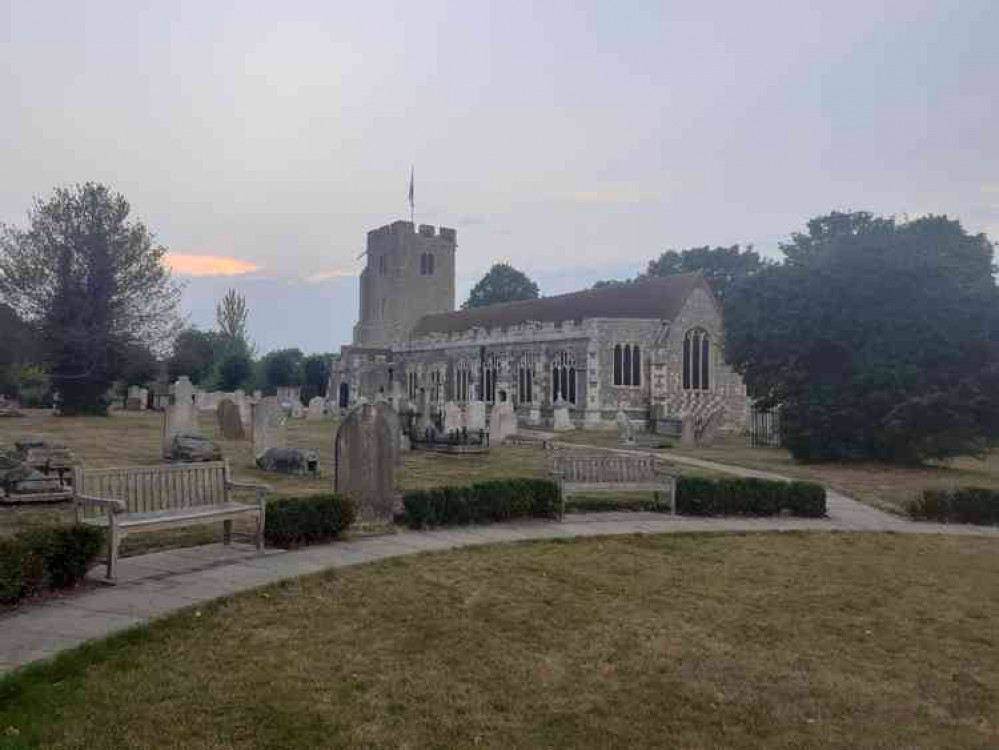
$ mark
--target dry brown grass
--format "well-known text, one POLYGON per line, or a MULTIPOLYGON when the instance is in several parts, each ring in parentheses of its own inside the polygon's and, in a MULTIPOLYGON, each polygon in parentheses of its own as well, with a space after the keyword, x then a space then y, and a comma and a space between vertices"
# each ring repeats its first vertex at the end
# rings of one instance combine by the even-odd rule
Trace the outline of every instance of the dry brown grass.
POLYGON ((890 535, 780 534, 768 535, 626 537, 505 545, 402 558, 302 579, 180 614, 136 633, 69 654, 57 664, 0 681, 0 727, 15 726, 20 735, 0 735, 0 747, 93 748, 583 748, 844 748, 979 749, 999 747, 999 557, 994 540, 890 535))

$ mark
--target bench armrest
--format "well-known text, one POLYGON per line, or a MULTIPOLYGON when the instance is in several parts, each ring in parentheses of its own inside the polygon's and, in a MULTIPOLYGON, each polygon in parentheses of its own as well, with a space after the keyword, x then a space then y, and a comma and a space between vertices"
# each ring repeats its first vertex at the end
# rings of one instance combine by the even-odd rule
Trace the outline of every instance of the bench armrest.
POLYGON ((115 514, 124 513, 127 509, 125 503, 120 500, 79 494, 74 495, 74 502, 83 505, 88 505, 106 508, 115 514))

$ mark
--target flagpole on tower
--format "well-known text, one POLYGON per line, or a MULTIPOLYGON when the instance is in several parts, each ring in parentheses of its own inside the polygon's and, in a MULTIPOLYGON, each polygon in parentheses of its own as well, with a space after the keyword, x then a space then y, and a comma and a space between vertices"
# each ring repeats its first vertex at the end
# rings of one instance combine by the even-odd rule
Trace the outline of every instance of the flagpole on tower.
POLYGON ((408 196, 410 205, 411 213, 411 223, 414 223, 414 174, 415 170, 413 166, 411 166, 411 171, 409 187, 409 192, 408 196))

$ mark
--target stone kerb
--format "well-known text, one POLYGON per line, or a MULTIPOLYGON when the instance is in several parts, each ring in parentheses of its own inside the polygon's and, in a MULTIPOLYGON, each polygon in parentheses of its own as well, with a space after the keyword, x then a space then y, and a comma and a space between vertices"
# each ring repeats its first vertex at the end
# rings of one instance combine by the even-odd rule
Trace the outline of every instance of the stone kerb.
POLYGON ((387 403, 363 404, 353 409, 340 424, 334 438, 334 491, 352 497, 358 504, 359 520, 366 522, 388 523, 392 521, 396 505, 395 486, 395 470, 400 459, 398 415, 387 403))

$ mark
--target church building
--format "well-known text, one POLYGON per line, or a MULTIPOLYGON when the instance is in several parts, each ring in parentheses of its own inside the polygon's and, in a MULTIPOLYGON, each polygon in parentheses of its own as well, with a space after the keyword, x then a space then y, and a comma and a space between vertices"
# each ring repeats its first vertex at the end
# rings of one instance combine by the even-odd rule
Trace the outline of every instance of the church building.
POLYGON ((449 400, 463 406, 472 400, 512 401, 522 425, 552 426, 554 404, 565 401, 576 428, 613 428, 616 412, 622 408, 633 422, 677 434, 682 419, 717 423, 724 430, 744 429, 748 402, 742 379, 723 361, 721 308, 701 273, 690 273, 466 310, 455 310, 456 230, 398 221, 367 233, 367 263, 360 276, 360 309, 352 344, 344 346, 331 378, 331 395, 343 409, 380 398, 407 399, 416 406, 425 395, 436 412, 449 400))

